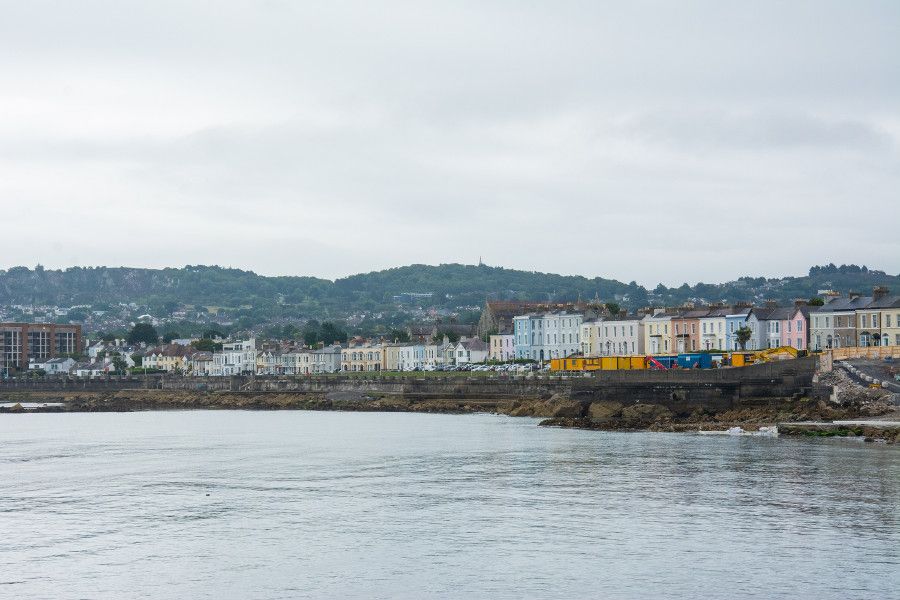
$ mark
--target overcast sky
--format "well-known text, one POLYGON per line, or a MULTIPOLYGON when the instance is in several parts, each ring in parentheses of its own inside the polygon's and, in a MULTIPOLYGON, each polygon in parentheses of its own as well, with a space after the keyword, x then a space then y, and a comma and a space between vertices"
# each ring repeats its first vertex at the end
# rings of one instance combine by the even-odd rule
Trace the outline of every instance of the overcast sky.
POLYGON ((729 280, 742 275, 802 275, 811 264, 852 262, 900 272, 900 1, 692 2, 359 1, 56 2, 0 0, 0 266, 173 266, 216 263, 271 274, 338 276, 413 263, 477 262, 523 269, 607 277, 647 284, 729 280))

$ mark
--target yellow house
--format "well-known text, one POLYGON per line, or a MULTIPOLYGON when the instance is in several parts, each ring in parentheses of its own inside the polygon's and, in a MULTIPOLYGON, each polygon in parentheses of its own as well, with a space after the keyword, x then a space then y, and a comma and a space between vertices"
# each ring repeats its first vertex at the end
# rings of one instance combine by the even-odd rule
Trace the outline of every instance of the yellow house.
POLYGON ((188 368, 188 348, 176 344, 172 344, 161 348, 154 348, 146 353, 141 365, 145 368, 162 370, 168 372, 186 372, 188 368))
POLYGON ((600 332, 602 323, 599 321, 591 321, 582 323, 580 332, 581 346, 581 352, 584 357, 596 357, 601 355, 602 351, 602 345, 600 332))
POLYGON ((400 353, 403 346, 400 344, 382 344, 381 347, 382 352, 381 369, 388 371, 396 371, 400 370, 400 353))
POLYGON ((383 349, 380 344, 367 344, 357 345, 342 349, 341 354, 341 371, 382 371, 383 349))
POLYGON ((876 288, 873 295, 873 301, 865 308, 857 311, 857 337, 859 346, 900 346, 900 296, 888 296, 886 288, 876 288))
POLYGON ((672 315, 659 310, 655 314, 644 317, 643 321, 644 351, 648 354, 654 355, 659 354, 671 354, 674 350, 672 320, 672 315))

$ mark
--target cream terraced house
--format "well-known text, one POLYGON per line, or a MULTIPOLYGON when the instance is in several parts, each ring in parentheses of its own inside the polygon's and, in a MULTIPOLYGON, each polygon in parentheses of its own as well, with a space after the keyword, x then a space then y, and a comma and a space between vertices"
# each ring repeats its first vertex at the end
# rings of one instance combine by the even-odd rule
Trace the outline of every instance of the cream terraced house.
POLYGON ((872 301, 865 307, 856 310, 857 334, 858 345, 863 347, 876 346, 900 345, 900 303, 900 296, 890 296, 887 289, 883 287, 876 287, 873 291, 872 301))
POLYGON ((673 352, 672 329, 672 315, 667 313, 662 309, 657 309, 654 314, 648 315, 642 318, 644 343, 644 351, 649 354, 668 354, 673 352))
POLYGON ((601 350, 602 346, 600 336, 600 329, 602 325, 602 320, 583 322, 580 329, 581 352, 584 357, 596 357, 601 355, 601 350))
POLYGON ((644 355, 644 347, 643 322, 637 318, 620 317, 603 319, 599 323, 599 331, 600 355, 608 356, 644 355))
POLYGON ((495 334, 489 336, 489 359, 491 360, 504 362, 514 360, 515 356, 514 334, 495 334))
POLYGON ((723 350, 727 349, 727 342, 726 338, 727 330, 727 317, 732 311, 727 308, 713 308, 708 312, 706 316, 699 318, 700 333, 700 346, 702 350, 711 350, 716 349, 723 350))
POLYGON ((341 367, 342 371, 382 371, 382 366, 383 348, 379 345, 364 344, 341 349, 341 367))

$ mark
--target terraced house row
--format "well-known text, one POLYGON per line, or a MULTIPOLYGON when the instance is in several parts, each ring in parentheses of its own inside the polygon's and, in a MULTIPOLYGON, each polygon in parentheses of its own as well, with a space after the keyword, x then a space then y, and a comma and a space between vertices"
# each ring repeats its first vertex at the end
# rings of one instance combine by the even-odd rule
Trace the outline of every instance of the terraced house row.
POLYGON ((900 296, 890 294, 886 288, 875 287, 871 296, 850 293, 847 297, 835 297, 811 314, 811 349, 816 350, 834 348, 859 346, 863 347, 900 345, 900 296))
POLYGON ((886 288, 876 287, 870 297, 851 292, 846 298, 831 293, 823 306, 810 306, 804 301, 796 301, 793 306, 779 307, 772 302, 760 307, 748 305, 647 309, 631 315, 625 313, 588 319, 586 315, 567 311, 532 312, 513 317, 508 331, 490 335, 490 358, 497 360, 526 359, 544 361, 576 355, 588 357, 639 355, 658 355, 717 350, 725 351, 758 350, 787 346, 800 350, 818 350, 846 346, 900 345, 900 296, 891 296, 886 288), (742 329, 750 332, 745 342, 739 335, 742 329))

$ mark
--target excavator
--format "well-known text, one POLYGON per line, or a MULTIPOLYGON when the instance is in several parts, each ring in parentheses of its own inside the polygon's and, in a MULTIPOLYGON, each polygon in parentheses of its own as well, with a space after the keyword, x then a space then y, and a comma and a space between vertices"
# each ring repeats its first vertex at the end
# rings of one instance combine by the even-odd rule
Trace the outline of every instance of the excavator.
POLYGON ((796 349, 790 346, 781 346, 779 347, 763 350, 757 353, 755 358, 755 362, 766 362, 772 360, 780 360, 790 358, 797 358, 798 352, 796 349))

